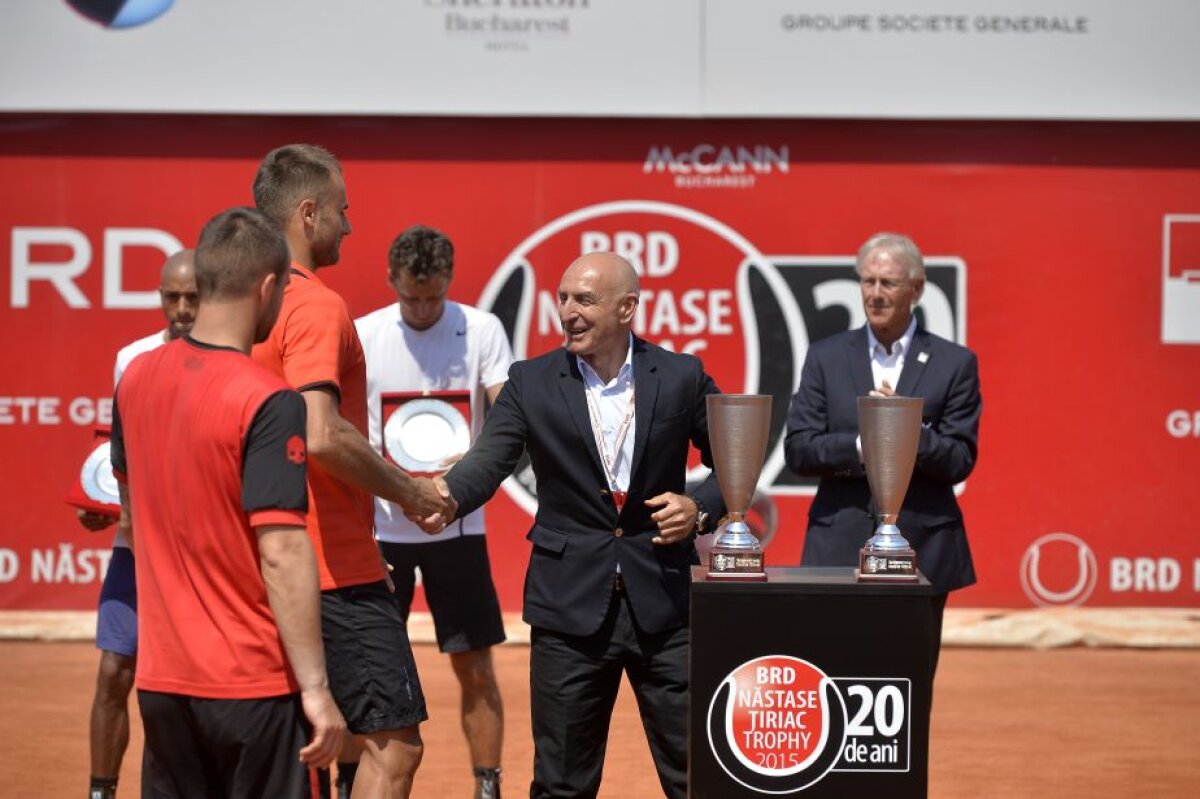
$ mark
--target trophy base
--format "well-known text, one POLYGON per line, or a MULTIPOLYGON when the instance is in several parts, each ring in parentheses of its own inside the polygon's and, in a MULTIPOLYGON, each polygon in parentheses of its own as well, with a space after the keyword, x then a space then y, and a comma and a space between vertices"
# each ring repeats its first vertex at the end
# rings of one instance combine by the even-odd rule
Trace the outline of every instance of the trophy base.
POLYGON ((734 551, 714 549, 710 552, 709 567, 706 577, 708 581, 745 581, 750 582, 767 581, 767 576, 763 568, 763 553, 759 551, 734 551))
POLYGON ((859 566, 856 572, 856 579, 861 582, 917 582, 919 578, 916 566, 916 552, 910 548, 895 550, 881 550, 864 547, 860 550, 859 566))

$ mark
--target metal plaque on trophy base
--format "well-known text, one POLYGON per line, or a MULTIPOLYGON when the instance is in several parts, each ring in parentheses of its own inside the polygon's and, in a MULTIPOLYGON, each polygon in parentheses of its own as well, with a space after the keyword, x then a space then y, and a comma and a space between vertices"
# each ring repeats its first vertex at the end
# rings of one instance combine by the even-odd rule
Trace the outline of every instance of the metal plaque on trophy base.
POLYGON ((383 454, 389 460, 410 474, 424 476, 441 474, 470 447, 470 422, 471 412, 469 391, 429 391, 425 392, 381 392, 381 437, 383 454))
POLYGON ((705 579, 719 581, 767 581, 767 576, 764 567, 764 557, 761 548, 754 551, 735 549, 714 544, 709 554, 709 569, 705 579))
POLYGON ((924 400, 920 398, 894 396, 880 397, 858 397, 858 417, 864 465, 880 525, 861 550, 857 577, 860 582, 914 582, 919 579, 915 552, 896 525, 912 474, 919 442, 924 400))
POLYGON ((85 459, 75 483, 64 498, 67 503, 83 510, 113 518, 120 517, 120 504, 118 484, 111 465, 110 455, 111 445, 109 427, 97 427, 94 431, 94 442, 91 450, 85 459))
POLYGON ((762 546, 745 521, 765 459, 771 417, 772 397, 764 395, 739 395, 713 394, 706 398, 709 436, 714 468, 728 512, 728 517, 710 551, 707 580, 764 581, 767 577, 764 567, 762 546))
POLYGON ((897 550, 874 550, 865 545, 860 551, 860 558, 857 576, 859 581, 868 582, 872 581, 887 582, 918 582, 915 550, 909 548, 897 550))

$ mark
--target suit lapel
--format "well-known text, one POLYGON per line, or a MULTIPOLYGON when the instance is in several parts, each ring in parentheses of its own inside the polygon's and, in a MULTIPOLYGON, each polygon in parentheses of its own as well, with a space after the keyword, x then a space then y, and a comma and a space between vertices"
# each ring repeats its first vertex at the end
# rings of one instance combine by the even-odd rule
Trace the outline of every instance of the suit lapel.
POLYGON ((896 390, 900 396, 915 396, 915 390, 925 370, 931 356, 929 334, 923 329, 918 327, 913 336, 910 352, 905 355, 904 364, 896 390))
POLYGON ((865 326, 852 332, 848 339, 849 353, 852 375, 856 396, 866 396, 874 387, 874 381, 871 368, 867 334, 865 326))
POLYGON ((586 388, 574 356, 563 348, 565 362, 560 372, 559 387, 570 415, 577 428, 585 449, 589 454, 596 472, 600 475, 600 487, 607 487, 605 473, 595 441, 595 437, 591 423, 585 395, 586 388))
POLYGON ((657 373, 657 365, 641 338, 633 337, 633 362, 635 393, 635 431, 634 448, 630 468, 631 482, 636 475, 644 453, 653 421, 653 416, 659 389, 659 379, 657 373))

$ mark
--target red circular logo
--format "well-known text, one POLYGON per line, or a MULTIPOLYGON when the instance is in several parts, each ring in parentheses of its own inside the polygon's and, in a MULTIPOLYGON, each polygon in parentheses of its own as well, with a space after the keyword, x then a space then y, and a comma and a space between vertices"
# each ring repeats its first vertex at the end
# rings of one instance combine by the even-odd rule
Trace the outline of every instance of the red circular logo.
POLYGON ((708 734, 710 746, 719 764, 734 780, 754 790, 772 793, 795 792, 821 779, 836 762, 845 739, 846 715, 841 696, 830 677, 810 662, 786 655, 771 655, 750 660, 730 672, 714 694, 708 710, 708 734))

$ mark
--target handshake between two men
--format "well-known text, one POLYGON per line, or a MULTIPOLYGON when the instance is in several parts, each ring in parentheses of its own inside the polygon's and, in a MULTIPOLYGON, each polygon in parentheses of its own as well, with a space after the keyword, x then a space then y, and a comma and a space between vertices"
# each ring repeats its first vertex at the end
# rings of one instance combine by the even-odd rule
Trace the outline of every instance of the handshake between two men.
POLYGON ((457 515, 458 505, 444 479, 438 475, 434 477, 416 477, 412 478, 411 501, 403 503, 405 516, 427 533, 432 535, 441 532, 457 515))
MULTIPOLYGON (((457 517, 458 503, 453 496, 447 483, 441 476, 428 477, 414 477, 411 481, 411 499, 403 505, 406 517, 431 536, 439 533, 457 517)), ((665 492, 645 501, 646 506, 657 509, 650 517, 658 527, 658 535, 651 540, 657 545, 673 544, 685 538, 697 529, 700 511, 695 501, 687 495, 670 492, 665 492)))

